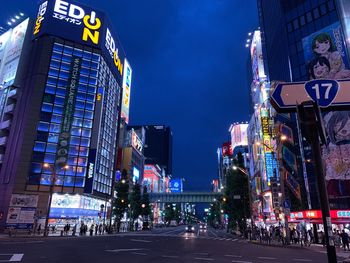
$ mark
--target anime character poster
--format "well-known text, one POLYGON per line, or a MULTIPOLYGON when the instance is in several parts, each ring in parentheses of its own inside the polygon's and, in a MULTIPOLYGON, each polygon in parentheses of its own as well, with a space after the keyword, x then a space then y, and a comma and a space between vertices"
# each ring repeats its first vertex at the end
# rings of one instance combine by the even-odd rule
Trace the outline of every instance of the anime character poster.
MULTIPOLYGON (((327 188, 330 198, 339 197, 350 196, 350 111, 335 111, 324 114, 324 123, 328 138, 328 145, 322 149, 322 154, 325 162, 326 174, 327 188)), ((308 36, 303 39, 304 56, 306 61, 309 80, 314 79, 339 79, 350 78, 349 62, 345 50, 343 35, 340 23, 338 22, 308 36)))

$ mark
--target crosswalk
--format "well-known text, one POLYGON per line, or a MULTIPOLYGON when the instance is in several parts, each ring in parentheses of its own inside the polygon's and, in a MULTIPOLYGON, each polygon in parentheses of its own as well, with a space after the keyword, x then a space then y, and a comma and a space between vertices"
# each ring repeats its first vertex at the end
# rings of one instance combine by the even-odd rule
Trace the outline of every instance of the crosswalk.
POLYGON ((126 232, 122 234, 117 235, 117 236, 122 237, 128 236, 133 237, 137 236, 140 237, 145 237, 149 236, 156 237, 154 236, 161 237, 176 237, 190 239, 201 239, 217 241, 225 241, 242 243, 246 242, 246 240, 233 237, 231 237, 227 234, 223 233, 211 231, 207 231, 203 232, 195 231, 195 233, 187 233, 182 229, 167 229, 165 230, 158 230, 145 233, 146 232, 126 232))

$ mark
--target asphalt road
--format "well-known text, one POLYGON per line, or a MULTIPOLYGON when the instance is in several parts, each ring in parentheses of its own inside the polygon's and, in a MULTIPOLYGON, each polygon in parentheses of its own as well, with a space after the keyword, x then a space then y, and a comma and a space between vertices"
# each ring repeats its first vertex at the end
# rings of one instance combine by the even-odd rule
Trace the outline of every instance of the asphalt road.
POLYGON ((148 262, 216 262, 251 263, 284 263, 311 262, 320 263, 327 262, 326 254, 305 249, 268 247, 259 245, 251 244, 244 240, 234 238, 223 231, 219 231, 212 229, 205 231, 200 231, 197 225, 194 233, 186 233, 184 226, 172 228, 165 228, 144 232, 121 233, 117 235, 89 237, 55 237, 32 239, 6 239, 0 240, 0 262, 48 263, 61 263, 82 262, 86 263, 123 262, 129 263, 148 262))

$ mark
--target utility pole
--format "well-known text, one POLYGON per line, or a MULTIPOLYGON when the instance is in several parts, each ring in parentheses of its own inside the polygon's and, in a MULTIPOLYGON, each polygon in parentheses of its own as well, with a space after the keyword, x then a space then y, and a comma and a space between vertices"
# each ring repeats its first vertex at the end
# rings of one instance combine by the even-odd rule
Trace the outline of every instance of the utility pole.
POLYGON ((320 137, 322 143, 325 144, 326 142, 326 137, 323 125, 319 108, 317 104, 311 101, 307 101, 297 106, 297 111, 301 126, 302 134, 310 144, 312 149, 314 162, 314 166, 316 174, 319 195, 321 206, 324 229, 325 238, 327 250, 328 262, 331 263, 337 263, 336 251, 333 237, 331 221, 329 204, 328 197, 325 180, 324 171, 324 166, 322 160, 320 142, 320 137))

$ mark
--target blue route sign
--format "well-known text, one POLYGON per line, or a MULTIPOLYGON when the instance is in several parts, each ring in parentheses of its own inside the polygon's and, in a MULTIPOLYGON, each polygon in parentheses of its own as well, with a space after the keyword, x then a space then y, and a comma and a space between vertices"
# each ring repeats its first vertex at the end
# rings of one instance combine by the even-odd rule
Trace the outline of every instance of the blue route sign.
POLYGON ((345 109, 350 108, 350 80, 337 80, 320 79, 316 80, 313 80, 306 82, 277 83, 271 93, 271 103, 278 112, 291 112, 296 111, 296 106, 306 101, 315 101, 321 108, 334 109, 345 109))

